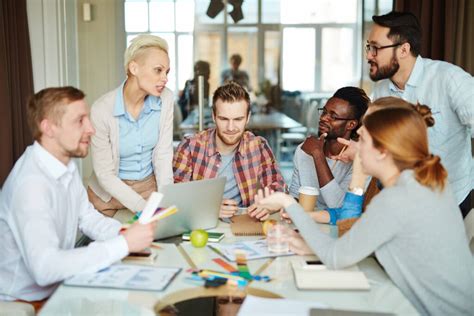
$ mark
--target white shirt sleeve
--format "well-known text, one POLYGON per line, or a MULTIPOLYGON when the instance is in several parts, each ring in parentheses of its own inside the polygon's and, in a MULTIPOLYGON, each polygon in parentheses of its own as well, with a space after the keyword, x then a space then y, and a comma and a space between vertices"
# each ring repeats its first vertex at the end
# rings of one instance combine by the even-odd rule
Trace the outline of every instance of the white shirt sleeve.
MULTIPOLYGON (((75 210, 74 207, 81 207, 77 201, 78 195, 64 199, 58 198, 59 194, 65 194, 49 187, 48 182, 41 179, 25 179, 22 185, 23 191, 14 191, 12 198, 12 205, 15 205, 15 211, 11 213, 13 223, 15 227, 13 234, 25 263, 27 269, 38 285, 43 286, 59 282, 78 273, 93 272, 106 267, 127 255, 128 247, 124 237, 116 234, 116 223, 105 223, 110 227, 102 230, 98 235, 110 235, 114 230, 116 236, 106 241, 96 241, 85 247, 72 249, 76 236, 77 225, 79 220, 85 231, 91 233, 96 226, 106 222, 96 216, 91 209, 75 210), (21 193, 28 192, 28 199, 21 193), (99 221, 93 225, 94 219, 99 221), (79 218, 77 212, 81 213, 79 218)), ((70 185, 74 185, 76 180, 73 180, 70 185)), ((85 188, 81 187, 80 189, 85 193, 85 188)))

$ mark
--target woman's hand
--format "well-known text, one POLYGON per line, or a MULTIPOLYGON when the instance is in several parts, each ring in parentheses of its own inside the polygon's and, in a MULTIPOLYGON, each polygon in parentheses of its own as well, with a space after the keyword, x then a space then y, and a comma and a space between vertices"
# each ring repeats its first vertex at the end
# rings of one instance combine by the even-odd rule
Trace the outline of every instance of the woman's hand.
POLYGON ((343 152, 338 155, 329 157, 334 160, 339 160, 345 163, 348 163, 354 160, 358 151, 358 143, 352 140, 347 140, 343 138, 338 137, 337 140, 340 143, 346 146, 346 148, 343 152))
POLYGON ((304 240, 300 235, 300 234, 294 232, 290 235, 289 242, 290 250, 296 254, 299 255, 312 255, 314 254, 312 250, 309 247, 304 240))
POLYGON ((270 195, 274 193, 275 192, 267 187, 265 187, 264 190, 258 190, 257 194, 254 197, 254 204, 249 207, 248 210, 248 215, 253 218, 256 218, 262 221, 266 220, 269 216, 272 213, 278 210, 279 209, 270 209, 266 206, 259 205, 260 201, 264 199, 265 197, 270 195))
POLYGON ((292 221, 287 212, 282 208, 280 211, 280 216, 281 220, 283 220, 289 224, 293 223, 292 222, 292 221))
MULTIPOLYGON (((292 197, 284 193, 280 192, 276 192, 272 193, 269 191, 262 192, 262 190, 259 190, 258 193, 259 196, 263 196, 263 198, 259 198, 256 204, 259 206, 264 207, 270 210, 278 210, 282 208, 286 208, 296 202, 292 197)), ((269 188, 264 188, 267 190, 269 188)))

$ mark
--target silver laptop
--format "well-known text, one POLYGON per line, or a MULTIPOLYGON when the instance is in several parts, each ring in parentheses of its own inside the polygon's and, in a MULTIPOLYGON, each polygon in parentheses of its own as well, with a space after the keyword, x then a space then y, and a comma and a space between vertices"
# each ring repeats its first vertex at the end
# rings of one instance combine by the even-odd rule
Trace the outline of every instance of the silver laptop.
POLYGON ((210 179, 186 182, 167 185, 160 188, 160 192, 165 195, 161 203, 161 207, 168 207, 172 205, 176 205, 179 211, 176 213, 157 222, 155 233, 155 240, 178 235, 196 229, 207 229, 216 227, 218 222, 220 207, 222 200, 226 178, 210 179))

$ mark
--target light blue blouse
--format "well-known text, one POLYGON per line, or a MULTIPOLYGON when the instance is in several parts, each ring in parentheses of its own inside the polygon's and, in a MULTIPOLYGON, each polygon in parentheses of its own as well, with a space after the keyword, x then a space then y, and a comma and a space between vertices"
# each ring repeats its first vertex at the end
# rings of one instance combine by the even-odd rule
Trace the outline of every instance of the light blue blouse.
POLYGON ((144 106, 136 121, 126 110, 123 95, 123 83, 122 88, 118 90, 114 110, 114 116, 118 117, 119 121, 119 152, 120 156, 119 165, 119 178, 123 180, 142 180, 153 173, 152 154, 159 138, 159 130, 161 110, 161 98, 153 96, 147 96, 145 100, 144 106))

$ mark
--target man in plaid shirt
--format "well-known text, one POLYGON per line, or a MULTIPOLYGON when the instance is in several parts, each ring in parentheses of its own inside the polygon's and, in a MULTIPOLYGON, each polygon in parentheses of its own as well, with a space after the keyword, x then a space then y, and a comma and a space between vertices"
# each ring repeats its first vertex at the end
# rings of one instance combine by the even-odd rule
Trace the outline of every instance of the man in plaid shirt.
MULTIPOLYGON (((258 189, 266 187, 276 191, 284 191, 286 186, 276 163, 273 153, 265 139, 244 130, 250 118, 250 100, 249 95, 244 88, 233 81, 218 88, 215 92, 213 98, 213 120, 217 126, 184 139, 178 147, 174 157, 173 166, 175 183, 219 177, 227 177, 220 213, 221 218, 232 217, 240 207, 247 207, 251 206, 258 189)), ((252 206, 252 214, 261 219, 266 218, 268 213, 263 210, 259 212, 252 206)))

